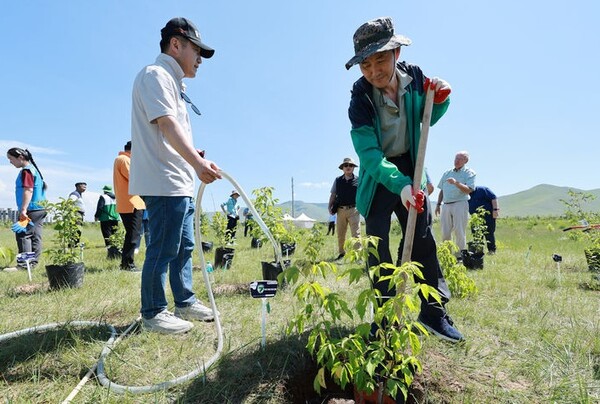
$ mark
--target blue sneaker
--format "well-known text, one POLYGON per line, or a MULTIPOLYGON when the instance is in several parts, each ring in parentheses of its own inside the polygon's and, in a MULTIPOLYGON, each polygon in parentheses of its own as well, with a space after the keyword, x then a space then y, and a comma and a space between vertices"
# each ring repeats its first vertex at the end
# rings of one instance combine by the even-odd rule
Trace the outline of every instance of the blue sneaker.
POLYGON ((437 318, 426 318, 420 315, 419 314, 418 320, 424 327, 430 333, 440 338, 450 342, 456 343, 464 341, 464 337, 448 320, 447 315, 437 318))

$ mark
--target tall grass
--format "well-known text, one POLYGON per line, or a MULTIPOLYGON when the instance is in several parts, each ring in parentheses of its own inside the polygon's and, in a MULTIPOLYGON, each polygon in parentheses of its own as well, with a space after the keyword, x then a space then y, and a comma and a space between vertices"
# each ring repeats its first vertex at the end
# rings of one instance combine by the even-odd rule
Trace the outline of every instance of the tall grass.
MULTIPOLYGON (((484 270, 469 272, 479 288, 479 295, 466 299, 452 299, 448 307, 456 324, 468 339, 463 345, 452 345, 430 337, 425 343, 424 374, 420 381, 425 390, 427 402, 507 403, 560 402, 592 403, 600 401, 600 367, 599 292, 581 287, 592 278, 585 262, 582 242, 574 240, 560 230, 566 224, 557 219, 532 218, 524 220, 499 220, 497 233, 498 253, 486 257, 484 270), (563 256, 560 268, 552 259, 553 252, 563 256)), ((290 288, 279 290, 276 297, 271 299, 267 325, 267 347, 261 350, 260 301, 237 291, 261 276, 260 261, 274 258, 269 244, 258 250, 250 248, 250 242, 239 230, 233 269, 214 271, 212 279, 225 337, 225 351, 220 361, 207 375, 166 391, 144 395, 118 395, 102 387, 94 380, 88 382, 77 397, 76 402, 128 403, 167 402, 239 403, 284 403, 310 397, 312 382, 309 375, 312 364, 303 347, 303 336, 284 337, 283 329, 296 308, 290 288), (244 285, 237 288, 222 288, 232 284, 244 285)), ((43 285, 47 282, 42 263, 33 273, 33 284, 43 286, 31 293, 23 292, 23 285, 29 284, 26 272, 0 272, 0 334, 47 323, 88 320, 108 322, 121 331, 139 316, 140 275, 119 270, 119 261, 107 261, 99 226, 89 223, 83 233, 89 247, 83 252, 87 271, 82 289, 49 292, 43 285)), ((80 330, 68 328, 15 338, 0 345, 0 396, 7 402, 58 402, 64 399, 96 361, 109 332, 105 327, 91 327, 80 330)), ((107 375, 116 383, 128 385, 147 385, 178 377, 198 367, 215 352, 216 336, 213 324, 195 322, 194 330, 182 336, 168 336, 136 331, 121 342, 106 361, 107 375)), ((328 237, 321 259, 331 259, 336 256, 336 237, 328 237)), ((206 291, 200 271, 196 271, 194 282, 199 299, 207 302, 206 291)), ((15 248, 13 236, 8 228, 0 230, 0 246, 15 248)), ((143 246, 135 262, 141 267, 144 254, 143 246)), ((46 228, 45 242, 50 243, 53 230, 46 228)), ((331 278, 328 287, 337 288, 335 279, 331 278)), ((302 258, 301 247, 292 260, 302 258)), ((212 261, 212 251, 206 258, 212 261)))

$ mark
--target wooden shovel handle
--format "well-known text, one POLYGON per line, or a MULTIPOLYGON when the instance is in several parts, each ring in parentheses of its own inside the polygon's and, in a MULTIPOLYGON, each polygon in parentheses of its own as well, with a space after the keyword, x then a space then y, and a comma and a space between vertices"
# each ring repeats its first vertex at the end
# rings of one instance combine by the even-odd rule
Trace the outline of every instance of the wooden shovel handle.
MULTIPOLYGON (((417 154, 414 170, 413 185, 413 189, 416 194, 420 189, 424 166, 428 136, 431 120, 432 110, 433 106, 434 90, 428 88, 426 94, 425 106, 422 118, 420 139, 417 154)), ((401 264, 411 261, 415 229, 416 226, 417 212, 414 206, 410 204, 409 213, 406 226, 406 231, 404 235, 404 244, 401 260, 401 264)))

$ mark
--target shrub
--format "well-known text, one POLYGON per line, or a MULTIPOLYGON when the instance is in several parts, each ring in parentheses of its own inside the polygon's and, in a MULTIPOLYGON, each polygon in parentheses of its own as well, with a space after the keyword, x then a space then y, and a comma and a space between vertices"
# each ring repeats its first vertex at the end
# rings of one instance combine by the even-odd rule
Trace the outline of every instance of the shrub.
POLYGON ((461 298, 473 296, 477 294, 478 290, 474 280, 469 277, 466 267, 463 265, 458 263, 455 254, 458 250, 457 246, 454 242, 447 240, 440 244, 437 249, 437 255, 442 271, 452 295, 461 298))
POLYGON ((286 332, 304 333, 305 328, 310 328, 307 346, 308 351, 316 358, 319 368, 313 383, 315 390, 319 392, 325 385, 325 373, 343 388, 349 383, 353 383, 356 389, 370 394, 376 391, 396 397, 399 391, 406 398, 415 373, 423 370, 418 356, 421 352, 421 343, 415 330, 427 336, 426 330, 412 318, 420 309, 419 292, 427 298, 431 296, 440 301, 436 290, 425 284, 406 285, 405 279, 423 278, 418 263, 406 263, 399 267, 389 264, 384 264, 369 268, 370 277, 379 277, 382 269, 392 269, 393 274, 379 278, 388 281, 398 289, 398 294, 380 306, 378 302, 381 297, 379 290, 371 288, 371 282, 363 282, 353 306, 341 295, 320 284, 318 279, 324 279, 329 275, 337 275, 338 282, 346 278, 349 288, 356 288, 365 271, 361 262, 366 262, 369 254, 376 254, 377 239, 372 237, 353 239, 352 243, 360 243, 361 248, 348 256, 352 267, 339 274, 334 263, 316 261, 319 238, 318 232, 312 232, 307 238, 307 260, 285 270, 283 275, 291 285, 295 285, 294 295, 302 305, 301 312, 290 321, 286 332), (357 314, 361 321, 352 334, 341 333, 348 321, 353 321, 357 314), (365 320, 372 307, 374 311, 372 323, 365 320), (317 246, 314 250, 310 249, 312 245, 317 246))

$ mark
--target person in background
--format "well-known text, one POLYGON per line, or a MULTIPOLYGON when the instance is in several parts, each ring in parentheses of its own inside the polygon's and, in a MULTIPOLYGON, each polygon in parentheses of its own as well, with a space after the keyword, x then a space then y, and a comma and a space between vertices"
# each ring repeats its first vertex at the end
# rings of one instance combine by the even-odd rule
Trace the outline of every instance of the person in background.
POLYGON ((337 213, 333 213, 335 214, 330 214, 328 224, 328 230, 327 235, 335 235, 335 225, 337 217, 337 213))
POLYGON ((186 18, 172 18, 161 31, 160 53, 154 64, 144 67, 135 78, 132 94, 132 139, 130 193, 142 196, 148 212, 150 228, 150 243, 146 250, 141 282, 141 305, 142 327, 149 331, 173 334, 186 332, 194 326, 189 320, 210 321, 214 319, 212 310, 200 303, 192 289, 192 256, 195 245, 194 232, 194 194, 196 177, 207 184, 221 178, 220 169, 214 162, 205 159, 194 145, 187 105, 197 114, 201 113, 185 92, 184 78, 194 78, 204 58, 211 58, 215 51, 203 43, 195 25, 186 18), (167 274, 175 304, 174 312, 168 311, 165 291, 167 274))
POLYGON ((252 223, 251 223, 254 219, 252 214, 249 208, 247 207, 243 209, 244 223, 244 237, 247 237, 247 232, 251 229, 252 225, 252 223))
MULTIPOLYGON (((453 342, 463 341, 463 336, 455 327, 447 314, 445 306, 450 298, 450 293, 438 262, 436 245, 431 228, 431 216, 427 199, 423 192, 413 193, 414 166, 416 161, 426 92, 428 88, 435 91, 431 122, 432 126, 444 115, 449 105, 450 85, 443 80, 436 78, 428 79, 419 67, 405 62, 398 62, 402 46, 410 46, 411 40, 395 33, 391 17, 383 17, 366 22, 357 29, 353 38, 355 54, 346 64, 347 69, 358 63, 362 76, 353 85, 348 113, 351 124, 351 136, 354 148, 360 160, 360 176, 356 201, 358 210, 365 218, 367 235, 378 237, 378 256, 370 254, 368 260, 369 267, 384 263, 393 263, 389 247, 389 237, 392 213, 396 214, 405 235, 408 218, 408 203, 422 212, 417 215, 411 260, 421 263, 424 280, 416 280, 428 284, 438 291, 443 304, 421 295, 421 309, 418 320, 429 332, 443 339, 453 342)), ((381 292, 380 304, 397 293, 387 281, 375 278, 372 285, 381 292)), ((397 265, 399 266, 404 242, 403 236, 398 249, 397 265)), ((421 181, 420 190, 425 188, 425 181, 421 181)), ((382 275, 389 275, 390 271, 383 270, 382 275)))
MULTIPOLYGON (((46 201, 45 192, 47 187, 42 174, 36 164, 30 151, 22 148, 14 147, 7 150, 7 157, 10 163, 16 168, 21 169, 16 179, 15 193, 17 208, 19 211, 19 221, 30 220, 33 225, 26 225, 22 231, 16 232, 16 240, 19 253, 28 252, 35 252, 35 257, 29 261, 31 267, 35 267, 39 261, 39 257, 42 251, 42 239, 43 223, 47 213, 42 204, 46 201)), ((17 265, 22 269, 26 269, 26 266, 17 265)))
POLYGON ((120 270, 139 272, 134 260, 136 247, 140 241, 142 232, 142 224, 145 207, 144 200, 138 195, 130 194, 130 176, 131 154, 132 142, 128 141, 124 146, 124 150, 120 151, 114 162, 113 169, 113 182, 116 198, 116 209, 120 216, 125 230, 125 236, 122 249, 120 270))
POLYGON ((94 216, 95 220, 100 221, 101 230, 105 243, 108 258, 116 258, 120 256, 116 247, 111 245, 110 238, 118 229, 119 215, 116 210, 116 202, 112 187, 106 184, 103 188, 103 193, 99 197, 95 214, 94 216))
POLYGON ((239 218, 239 213, 240 207, 237 201, 240 195, 236 190, 233 190, 228 200, 220 205, 221 209, 226 215, 228 220, 226 232, 228 241, 232 243, 235 238, 237 225, 239 218))
POLYGON ((77 206, 77 210, 81 217, 81 222, 85 221, 84 220, 85 214, 85 206, 82 195, 87 189, 87 184, 84 182, 78 182, 74 184, 76 189, 69 194, 69 199, 73 200, 76 206, 77 206))
POLYGON ((80 245, 82 231, 81 228, 83 224, 85 217, 85 206, 82 195, 87 189, 87 184, 84 182, 78 182, 74 184, 76 189, 69 194, 69 199, 73 200, 78 212, 79 216, 77 235, 76 239, 74 240, 75 246, 80 245))
POLYGON ((488 254, 493 255, 496 251, 496 242, 495 238, 496 220, 498 217, 500 208, 499 207, 497 198, 494 192, 489 188, 485 186, 476 186, 471 194, 468 202, 469 206, 469 212, 471 215, 475 213, 479 207, 483 207, 485 211, 484 219, 487 227, 485 237, 488 250, 488 254))
POLYGON ((430 177, 426 168, 425 167, 426 184, 427 194, 428 196, 432 194, 434 192, 435 188, 430 177))
POLYGON ((345 256, 344 244, 348 227, 350 225, 351 237, 356 238, 360 237, 360 214, 356 207, 356 196, 359 178, 354 174, 354 170, 357 166, 351 158, 344 158, 342 163, 339 165, 339 169, 343 171, 343 174, 335 179, 331 188, 328 208, 330 215, 337 214, 336 222, 338 233, 338 248, 339 254, 336 259, 337 261, 345 256))
POLYGON ((440 190, 435 211, 436 215, 439 215, 441 210, 441 223, 442 237, 443 241, 451 240, 453 230, 455 235, 455 241, 460 251, 460 258, 466 253, 467 246, 466 241, 466 230, 469 218, 469 204, 468 206, 469 195, 475 187, 475 183, 476 173, 465 165, 469 160, 469 155, 467 151, 460 151, 456 153, 454 160, 454 167, 443 174, 438 185, 440 190), (442 204, 445 206, 441 209, 442 204))

